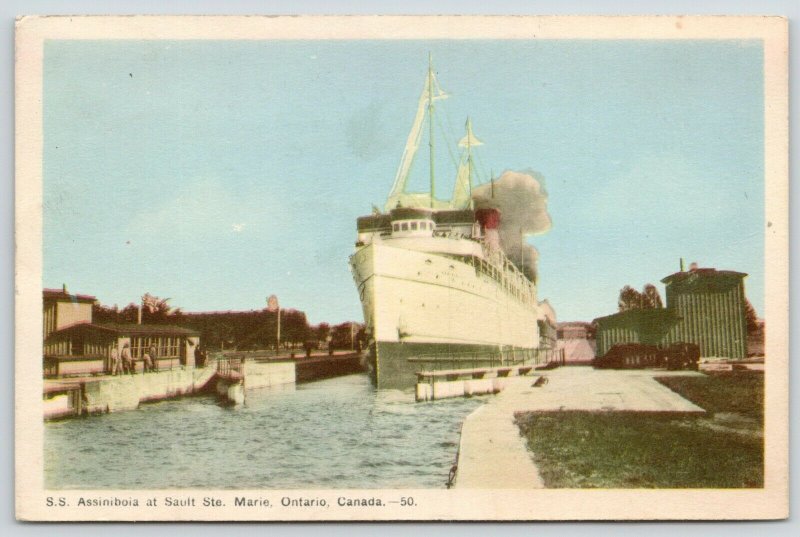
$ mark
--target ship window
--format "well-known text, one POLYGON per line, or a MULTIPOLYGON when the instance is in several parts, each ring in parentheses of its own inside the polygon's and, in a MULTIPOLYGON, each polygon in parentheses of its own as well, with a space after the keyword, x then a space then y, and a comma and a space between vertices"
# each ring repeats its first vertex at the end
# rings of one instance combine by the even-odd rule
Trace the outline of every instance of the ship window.
POLYGON ((412 222, 411 225, 411 230, 417 230, 418 224, 417 226, 417 222, 412 222))
POLYGON ((408 223, 402 223, 401 228, 403 231, 407 231, 408 229, 408 223))

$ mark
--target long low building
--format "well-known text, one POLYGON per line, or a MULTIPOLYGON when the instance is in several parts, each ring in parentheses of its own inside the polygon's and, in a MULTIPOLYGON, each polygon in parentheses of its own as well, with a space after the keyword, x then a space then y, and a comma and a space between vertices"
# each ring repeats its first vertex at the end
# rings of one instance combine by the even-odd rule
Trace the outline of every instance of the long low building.
POLYGON ((156 351, 156 359, 154 365, 157 370, 179 366, 194 366, 195 349, 199 343, 200 335, 198 331, 169 325, 106 324, 81 323, 52 333, 45 342, 45 375, 93 374, 111 371, 110 359, 113 348, 120 354, 125 344, 129 346, 135 369, 141 371, 143 367, 143 356, 153 347, 156 351))
POLYGON ((666 342, 666 337, 669 332, 680 320, 674 312, 665 308, 656 309, 634 309, 599 318, 593 320, 597 327, 596 337, 597 355, 603 357, 615 344, 636 343, 658 346, 666 342))
POLYGON ((156 369, 163 369, 195 365, 195 353, 200 341, 200 333, 194 330, 172 325, 97 323, 93 323, 92 307, 96 300, 94 296, 70 294, 65 285, 63 289, 45 289, 43 293, 43 306, 44 336, 43 347, 45 376, 89 375, 111 373, 111 356, 114 349, 121 355, 124 346, 128 345, 136 371, 142 371, 144 354, 155 347, 156 359, 154 365, 156 369))

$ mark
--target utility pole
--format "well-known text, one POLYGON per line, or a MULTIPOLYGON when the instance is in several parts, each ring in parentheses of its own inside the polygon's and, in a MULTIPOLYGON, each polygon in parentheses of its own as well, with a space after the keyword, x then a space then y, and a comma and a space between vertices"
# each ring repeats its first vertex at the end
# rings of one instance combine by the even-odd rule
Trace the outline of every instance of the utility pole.
POLYGON ((280 346, 281 330, 281 310, 277 296, 273 294, 267 298, 267 310, 270 312, 276 313, 276 344, 275 349, 278 354, 280 346))

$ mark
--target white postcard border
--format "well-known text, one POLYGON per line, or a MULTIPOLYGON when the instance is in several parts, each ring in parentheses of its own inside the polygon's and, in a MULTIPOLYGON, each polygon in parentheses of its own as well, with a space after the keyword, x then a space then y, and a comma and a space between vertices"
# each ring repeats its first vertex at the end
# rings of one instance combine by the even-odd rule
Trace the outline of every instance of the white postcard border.
POLYGON ((787 21, 779 17, 691 17, 473 16, 401 17, 397 16, 271 17, 170 16, 28 17, 18 20, 16 50, 16 264, 15 268, 16 364, 16 517, 26 520, 612 520, 643 519, 749 519, 782 518, 788 515, 788 132, 787 21), (766 369, 765 476, 763 490, 498 490, 476 491, 445 490, 287 491, 45 491, 43 473, 42 372, 41 368, 42 206, 42 55, 45 39, 425 39, 762 39, 764 44, 765 92, 765 214, 766 352, 770 359, 766 369), (413 497, 415 506, 399 508, 338 508, 335 503, 340 496, 390 498, 413 497), (137 499, 140 507, 79 508, 76 504, 77 497, 137 499), (278 508, 283 496, 327 499, 329 508, 278 508), (275 507, 260 509, 233 508, 235 496, 267 497, 275 507), (163 497, 194 497, 199 507, 165 508, 163 497), (47 498, 66 497, 73 507, 47 507, 47 498), (225 507, 201 506, 205 497, 223 500, 225 507), (160 507, 145 506, 150 497, 161 497, 160 507))

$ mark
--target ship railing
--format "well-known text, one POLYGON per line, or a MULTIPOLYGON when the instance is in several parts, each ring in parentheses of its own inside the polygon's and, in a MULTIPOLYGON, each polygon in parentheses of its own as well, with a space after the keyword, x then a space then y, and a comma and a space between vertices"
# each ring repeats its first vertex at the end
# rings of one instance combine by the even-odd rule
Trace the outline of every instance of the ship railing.
POLYGON ((417 363, 429 370, 435 371, 474 368, 492 368, 519 365, 536 365, 549 362, 552 351, 548 349, 505 349, 493 351, 480 351, 468 352, 423 354, 409 357, 408 362, 417 363))
POLYGON ((510 366, 538 366, 547 365, 554 367, 565 364, 565 356, 564 349, 540 348, 538 349, 504 349, 500 351, 485 351, 449 353, 425 354, 409 357, 408 361, 417 364, 426 371, 431 372, 457 370, 494 368, 510 366))
POLYGON ((242 358, 220 357, 217 362, 217 370, 220 376, 225 377, 229 377, 233 373, 241 375, 244 361, 242 358))
POLYGON ((532 295, 533 282, 527 278, 521 270, 513 263, 508 258, 502 251, 496 251, 489 255, 485 249, 486 259, 478 259, 475 266, 478 271, 494 280, 508 290, 513 289, 521 295, 523 295, 527 298, 532 295), (493 256, 497 257, 496 262, 491 259, 493 256))

